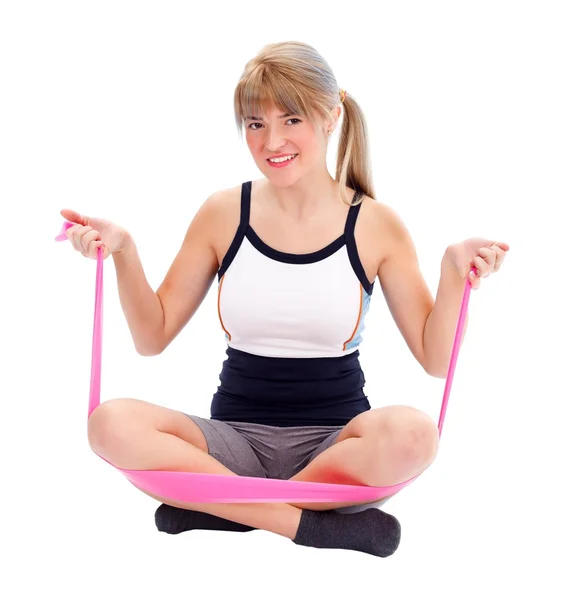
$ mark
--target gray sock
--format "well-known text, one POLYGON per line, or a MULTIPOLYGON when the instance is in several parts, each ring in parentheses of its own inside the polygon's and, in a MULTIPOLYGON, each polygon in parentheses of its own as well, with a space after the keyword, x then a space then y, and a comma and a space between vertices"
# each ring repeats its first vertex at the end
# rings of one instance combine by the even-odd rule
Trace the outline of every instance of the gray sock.
POLYGON ((298 530, 293 543, 300 545, 321 548, 349 549, 366 553, 381 557, 387 557, 395 552, 400 542, 401 528, 396 518, 376 508, 371 508, 361 512, 350 514, 342 514, 332 510, 326 511, 319 511, 303 510, 298 530))
POLYGON ((155 522, 159 531, 171 534, 178 534, 186 531, 195 530, 207 530, 240 532, 248 532, 254 530, 255 528, 241 524, 206 513, 179 508, 165 504, 161 504, 156 511, 155 516, 155 522))

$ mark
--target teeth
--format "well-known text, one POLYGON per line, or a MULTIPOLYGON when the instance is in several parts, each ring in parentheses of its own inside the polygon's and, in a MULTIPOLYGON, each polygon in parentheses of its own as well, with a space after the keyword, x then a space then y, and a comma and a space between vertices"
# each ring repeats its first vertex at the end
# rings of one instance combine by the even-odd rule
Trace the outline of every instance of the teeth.
POLYGON ((295 157, 297 155, 287 155, 289 156, 273 159, 267 159, 271 162, 279 163, 284 162, 291 159, 295 157))

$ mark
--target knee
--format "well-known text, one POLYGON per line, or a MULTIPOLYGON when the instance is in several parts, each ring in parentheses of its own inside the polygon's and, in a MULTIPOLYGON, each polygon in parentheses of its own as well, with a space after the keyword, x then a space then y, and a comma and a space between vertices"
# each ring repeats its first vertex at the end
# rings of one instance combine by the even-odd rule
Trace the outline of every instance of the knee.
POLYGON ((128 398, 119 398, 103 402, 92 412, 88 420, 87 431, 89 445, 94 452, 102 456, 110 456, 115 454, 127 440, 129 432, 135 424, 130 417, 132 400, 128 398))
POLYGON ((397 407, 386 407, 394 409, 391 414, 384 415, 384 419, 380 417, 377 429, 378 434, 377 438, 380 446, 384 449, 389 447, 391 452, 398 451, 402 460, 413 463, 426 468, 435 460, 438 451, 439 439, 438 426, 429 415, 417 409, 407 406, 399 406, 397 407))

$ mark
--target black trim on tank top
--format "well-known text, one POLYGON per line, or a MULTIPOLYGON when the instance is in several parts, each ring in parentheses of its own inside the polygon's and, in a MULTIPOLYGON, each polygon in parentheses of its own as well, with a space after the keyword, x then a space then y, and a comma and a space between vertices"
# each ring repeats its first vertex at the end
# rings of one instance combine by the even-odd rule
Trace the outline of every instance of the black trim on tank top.
POLYGON ((261 239, 250 225, 250 212, 252 181, 243 183, 241 191, 241 212, 239 225, 237 231, 218 271, 217 276, 219 281, 233 261, 245 237, 247 238, 257 251, 270 258, 277 261, 290 264, 310 264, 324 260, 346 245, 350 263, 358 279, 367 293, 371 295, 375 284, 369 282, 359 256, 354 234, 355 226, 361 203, 353 204, 362 194, 359 190, 355 192, 349 209, 343 234, 323 248, 314 252, 302 254, 287 253, 275 249, 268 245, 261 239))
POLYGON ((220 280, 234 259, 246 235, 249 226, 250 212, 250 203, 252 182, 246 182, 242 184, 241 195, 241 204, 239 225, 235 235, 223 259, 223 261, 217 273, 218 280, 220 280))
POLYGON ((262 241, 249 224, 246 236, 250 243, 262 254, 276 261, 291 264, 309 264, 317 262, 329 257, 345 245, 346 241, 343 234, 325 247, 319 250, 310 253, 298 254, 288 253, 277 250, 271 247, 262 241))
MULTIPOLYGON (((336 252, 346 244, 346 237, 345 232, 325 247, 313 252, 300 254, 283 252, 275 249, 270 246, 263 241, 249 224, 247 228, 247 232, 246 236, 250 243, 262 254, 276 261, 291 264, 312 264, 324 260, 336 252)), ((354 195, 353 200, 357 198, 357 191, 354 195)), ((352 212, 353 206, 349 212, 352 212)))
MULTIPOLYGON (((355 238, 355 226, 362 202, 351 206, 347 218, 344 233, 350 262, 355 273, 366 292, 371 296, 374 286, 374 282, 369 282, 363 266, 360 259, 355 238)), ((359 198, 360 192, 356 192, 359 198)))

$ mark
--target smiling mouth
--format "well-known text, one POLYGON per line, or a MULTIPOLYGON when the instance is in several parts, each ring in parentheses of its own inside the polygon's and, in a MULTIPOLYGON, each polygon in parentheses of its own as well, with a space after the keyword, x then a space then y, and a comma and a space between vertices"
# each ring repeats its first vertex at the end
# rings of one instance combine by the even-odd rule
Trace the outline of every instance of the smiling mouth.
POLYGON ((286 165, 294 161, 298 154, 291 154, 290 153, 289 158, 278 159, 274 160, 270 159, 267 159, 267 162, 271 165, 277 167, 286 165))

